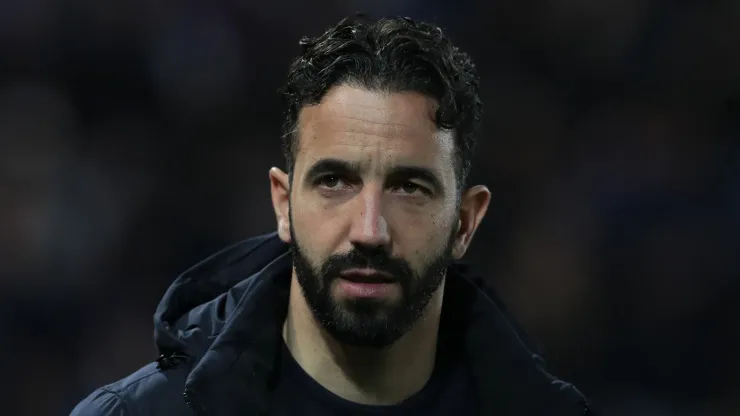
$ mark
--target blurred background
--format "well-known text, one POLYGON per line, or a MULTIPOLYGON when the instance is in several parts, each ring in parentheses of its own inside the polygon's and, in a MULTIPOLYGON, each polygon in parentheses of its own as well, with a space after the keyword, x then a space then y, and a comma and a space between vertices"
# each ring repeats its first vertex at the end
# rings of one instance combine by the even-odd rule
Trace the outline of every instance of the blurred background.
POLYGON ((282 166, 279 133, 282 110, 277 93, 302 35, 316 35, 343 16, 361 10, 374 15, 406 15, 439 23, 480 66, 486 114, 472 178, 493 191, 492 205, 467 260, 495 286, 542 350, 553 372, 575 383, 608 415, 740 415, 740 325, 736 322, 740 288, 740 29, 740 2, 659 0, 501 0, 493 1, 395 0, 298 1, 2 0, 0 9, 0 372, 3 380, 0 395, 4 415, 65 415, 94 388, 120 378, 156 357, 151 316, 162 293, 179 272, 223 245, 274 229, 267 176, 270 166, 282 166))

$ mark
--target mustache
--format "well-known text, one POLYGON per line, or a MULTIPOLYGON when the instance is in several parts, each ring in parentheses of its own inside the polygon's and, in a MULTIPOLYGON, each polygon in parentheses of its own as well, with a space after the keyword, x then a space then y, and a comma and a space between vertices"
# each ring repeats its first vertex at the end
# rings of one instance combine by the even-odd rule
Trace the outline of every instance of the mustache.
POLYGON ((328 280, 338 278, 341 272, 348 269, 363 268, 370 268, 390 275, 399 280, 408 280, 413 274, 411 266, 405 260, 397 258, 393 258, 385 252, 378 251, 374 252, 363 252, 357 249, 353 249, 347 253, 331 255, 325 262, 322 268, 322 275, 328 280))

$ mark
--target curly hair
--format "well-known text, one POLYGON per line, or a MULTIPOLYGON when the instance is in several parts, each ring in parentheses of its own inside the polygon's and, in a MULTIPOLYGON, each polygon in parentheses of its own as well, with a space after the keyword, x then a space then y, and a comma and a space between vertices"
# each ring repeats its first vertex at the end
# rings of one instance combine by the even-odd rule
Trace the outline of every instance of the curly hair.
POLYGON ((460 189, 465 188, 471 165, 472 155, 482 111, 482 103, 479 97, 479 75, 470 57, 455 46, 438 26, 405 18, 387 18, 375 20, 360 15, 343 20, 318 37, 303 37, 299 42, 303 52, 292 62, 287 81, 281 91, 285 104, 283 135, 283 149, 291 178, 298 146, 296 133, 299 113, 303 107, 318 104, 332 86, 346 84, 387 92, 418 92, 436 100, 438 105, 434 121, 439 128, 453 130, 455 134, 455 153, 457 180, 460 189))

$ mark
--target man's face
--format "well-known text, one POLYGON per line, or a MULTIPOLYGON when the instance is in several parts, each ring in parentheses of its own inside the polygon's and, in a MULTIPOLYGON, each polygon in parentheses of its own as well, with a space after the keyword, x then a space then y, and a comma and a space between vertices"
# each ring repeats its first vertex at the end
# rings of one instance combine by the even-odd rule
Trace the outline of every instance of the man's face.
POLYGON ((290 241, 293 247, 295 273, 307 303, 320 323, 339 341, 347 344, 379 347, 391 344, 411 328, 443 281, 458 228, 459 215, 454 158, 454 139, 451 132, 438 130, 432 118, 436 107, 434 101, 414 92, 385 94, 347 86, 339 86, 329 91, 320 104, 303 109, 299 121, 299 144, 290 193, 290 241))

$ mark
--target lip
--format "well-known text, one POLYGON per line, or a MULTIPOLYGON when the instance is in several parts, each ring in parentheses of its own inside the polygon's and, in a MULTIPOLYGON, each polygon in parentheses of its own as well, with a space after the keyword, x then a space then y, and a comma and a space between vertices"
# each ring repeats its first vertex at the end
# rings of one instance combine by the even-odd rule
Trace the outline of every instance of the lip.
POLYGON ((343 279, 339 281, 338 289, 346 296, 357 298, 385 298, 392 297, 399 289, 397 284, 392 282, 383 282, 379 281, 372 283, 364 283, 343 279))
POLYGON ((352 268, 344 271, 340 273, 340 277, 347 280, 359 283, 393 283, 396 279, 388 273, 371 268, 352 268))

